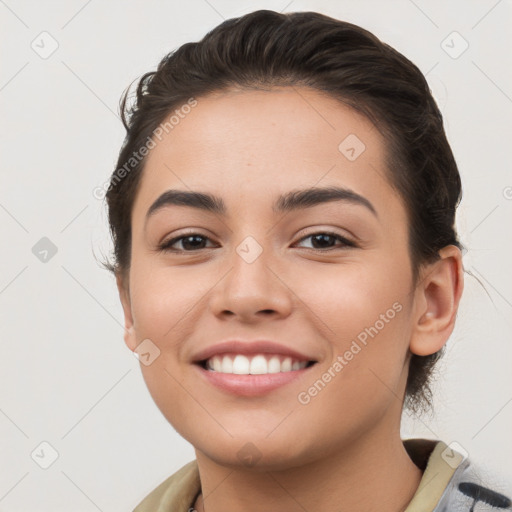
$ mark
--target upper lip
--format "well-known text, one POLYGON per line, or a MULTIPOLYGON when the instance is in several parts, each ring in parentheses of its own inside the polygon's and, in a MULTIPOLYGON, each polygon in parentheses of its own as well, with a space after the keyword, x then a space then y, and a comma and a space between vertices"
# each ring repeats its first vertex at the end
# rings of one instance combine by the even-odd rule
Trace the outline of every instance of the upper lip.
POLYGON ((196 353, 192 359, 194 363, 198 363, 207 360, 215 355, 219 355, 225 353, 248 354, 272 354, 288 356, 299 361, 316 361, 313 357, 308 356, 288 347, 271 341, 263 340, 248 341, 234 340, 229 340, 205 348, 196 353))

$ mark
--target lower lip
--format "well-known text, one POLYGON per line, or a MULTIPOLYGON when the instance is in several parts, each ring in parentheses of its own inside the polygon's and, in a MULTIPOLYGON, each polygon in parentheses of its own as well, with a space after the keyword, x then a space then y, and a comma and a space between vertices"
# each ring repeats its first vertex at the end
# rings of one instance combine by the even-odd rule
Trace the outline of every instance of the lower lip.
POLYGON ((287 384, 302 377, 314 367, 316 363, 308 367, 298 370, 291 371, 257 375, 244 375, 224 373, 208 370, 197 364, 194 365, 208 382, 224 391, 241 396, 260 396, 287 384))

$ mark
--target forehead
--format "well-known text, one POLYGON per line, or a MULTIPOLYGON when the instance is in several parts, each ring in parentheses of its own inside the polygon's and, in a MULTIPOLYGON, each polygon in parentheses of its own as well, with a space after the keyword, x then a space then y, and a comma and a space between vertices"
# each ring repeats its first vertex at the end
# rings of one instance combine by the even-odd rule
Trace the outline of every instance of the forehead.
POLYGON ((232 90, 197 98, 197 104, 174 116, 174 122, 153 139, 156 144, 148 154, 133 210, 147 209, 152 201, 167 188, 208 190, 220 196, 268 196, 270 205, 273 198, 291 188, 318 186, 341 185, 368 196, 388 196, 394 194, 386 179, 385 163, 386 149, 383 137, 368 119, 332 97, 309 88, 285 87, 268 90, 232 90))

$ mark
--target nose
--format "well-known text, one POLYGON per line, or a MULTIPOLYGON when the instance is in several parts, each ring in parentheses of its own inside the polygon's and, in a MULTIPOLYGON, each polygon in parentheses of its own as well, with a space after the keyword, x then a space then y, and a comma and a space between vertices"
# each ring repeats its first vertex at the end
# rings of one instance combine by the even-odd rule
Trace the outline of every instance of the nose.
POLYGON ((212 296, 209 302, 212 313, 223 320, 231 318, 247 323, 254 323, 266 318, 285 318, 292 312, 294 295, 283 270, 283 265, 270 255, 270 249, 264 249, 254 261, 245 257, 243 252, 234 252, 221 281, 212 289, 212 296))

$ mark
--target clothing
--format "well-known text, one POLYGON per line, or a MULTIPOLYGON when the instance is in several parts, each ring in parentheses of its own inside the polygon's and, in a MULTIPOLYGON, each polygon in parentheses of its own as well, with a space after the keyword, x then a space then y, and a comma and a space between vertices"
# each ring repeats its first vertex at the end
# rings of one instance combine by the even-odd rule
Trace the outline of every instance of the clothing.
MULTIPOLYGON (((404 512, 482 512, 512 509, 512 502, 508 497, 489 488, 467 458, 465 460, 460 452, 447 446, 443 441, 418 438, 402 440, 404 447, 412 460, 424 472, 417 491, 404 512)), ((193 460, 165 480, 140 502, 133 512, 193 512, 193 505, 201 490, 197 461, 193 460)))

